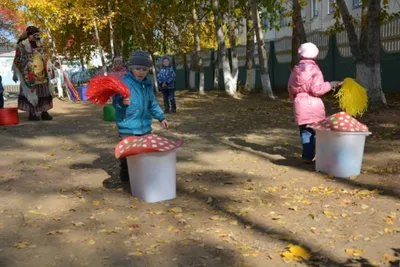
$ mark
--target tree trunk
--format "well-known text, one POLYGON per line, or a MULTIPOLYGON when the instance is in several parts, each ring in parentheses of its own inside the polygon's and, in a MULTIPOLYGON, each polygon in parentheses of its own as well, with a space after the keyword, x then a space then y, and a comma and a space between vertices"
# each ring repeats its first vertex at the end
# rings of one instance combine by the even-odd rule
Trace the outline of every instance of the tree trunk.
POLYGON ((218 45, 219 56, 219 60, 221 61, 223 73, 224 81, 224 85, 225 91, 229 94, 233 96, 234 94, 234 90, 236 86, 237 85, 233 86, 232 79, 231 70, 224 41, 224 35, 222 25, 222 17, 221 13, 219 9, 219 1, 217 0, 212 0, 212 1, 216 23, 216 34, 218 45))
POLYGON ((200 53, 201 50, 199 32, 199 21, 197 13, 197 3, 195 2, 194 1, 192 9, 194 37, 194 47, 192 61, 192 71, 194 72, 199 71, 200 75, 199 84, 199 94, 205 94, 204 85, 204 71, 202 65, 202 61, 200 53))
MULTIPOLYGON (((363 19, 363 23, 361 33, 361 37, 359 42, 354 26, 352 22, 352 18, 348 10, 346 3, 342 0, 337 0, 337 4, 340 10, 345 28, 347 32, 350 47, 356 63, 356 80, 368 90, 369 104, 372 109, 383 107, 387 107, 387 103, 382 89, 381 78, 380 55, 380 33, 379 16, 381 8, 381 4, 380 0, 368 0, 368 10, 363 19)), ((363 7, 363 11, 365 12, 365 7, 363 7)))
POLYGON ((83 57, 81 54, 80 59, 81 67, 83 73, 85 70, 85 66, 83 57))
POLYGON ((110 46, 111 58, 114 58, 115 54, 114 41, 114 31, 112 22, 111 11, 111 5, 110 1, 107 1, 108 13, 108 19, 110 31, 110 46))
POLYGON ((258 50, 260 67, 261 67, 261 80, 263 93, 267 94, 270 98, 274 99, 275 98, 271 87, 270 79, 268 71, 268 67, 267 54, 265 48, 265 44, 263 38, 263 36, 258 9, 258 5, 257 0, 251 0, 252 6, 252 10, 253 18, 255 26, 255 30, 257 41, 258 50))
POLYGON ((306 43, 307 41, 306 34, 303 21, 301 14, 301 7, 299 3, 299 0, 293 0, 293 6, 294 16, 295 20, 293 21, 294 23, 294 27, 296 27, 298 36, 299 39, 301 44, 306 43))
POLYGON ((53 51, 53 55, 59 63, 60 64, 61 76, 57 75, 57 89, 58 97, 60 98, 64 98, 64 91, 62 87, 62 75, 63 71, 62 64, 62 60, 59 54, 58 53, 54 39, 53 34, 52 36, 50 28, 47 25, 47 21, 45 21, 46 27, 46 31, 48 35, 50 43, 51 43, 53 51))
POLYGON ((336 0, 336 4, 337 4, 342 16, 344 26, 347 33, 350 48, 353 56, 354 56, 356 63, 360 61, 362 61, 362 54, 360 48, 359 43, 354 24, 352 22, 352 17, 350 14, 346 3, 345 0, 336 0))
POLYGON ((254 58, 255 40, 254 25, 252 17, 251 8, 249 1, 247 1, 246 4, 246 80, 245 89, 250 92, 254 91, 255 88, 256 78, 255 62, 254 58))
POLYGON ((220 62, 218 54, 219 53, 218 48, 215 52, 214 50, 214 59, 213 63, 214 67, 214 90, 219 90, 219 78, 220 62))
POLYGON ((155 67, 155 60, 154 60, 155 58, 153 52, 150 52, 150 58, 152 62, 153 81, 154 89, 156 93, 159 93, 159 91, 157 79, 157 75, 155 67))
POLYGON ((230 46, 231 50, 232 70, 231 77, 232 81, 232 85, 230 94, 236 94, 237 92, 237 86, 239 71, 239 64, 237 54, 236 40, 235 25, 234 8, 235 10, 235 1, 233 0, 229 0, 229 30, 230 46))
POLYGON ((297 63, 298 59, 298 55, 297 51, 299 46, 298 37, 298 29, 294 23, 296 19, 295 16, 295 12, 293 12, 292 17, 293 24, 292 31, 291 54, 291 70, 293 70, 293 69, 297 63))
POLYGON ((106 63, 105 62, 103 51, 103 49, 100 42, 99 34, 97 26, 96 20, 93 16, 94 30, 95 28, 95 34, 97 42, 98 48, 99 51, 102 64, 102 67, 104 71, 104 74, 107 75, 106 63))

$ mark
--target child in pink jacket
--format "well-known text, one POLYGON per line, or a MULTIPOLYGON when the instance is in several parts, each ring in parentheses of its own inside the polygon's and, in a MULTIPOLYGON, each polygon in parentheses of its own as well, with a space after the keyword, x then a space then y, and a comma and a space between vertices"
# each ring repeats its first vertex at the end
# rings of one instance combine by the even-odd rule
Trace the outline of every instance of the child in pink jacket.
POLYGON ((288 84, 288 90, 290 98, 294 101, 294 116, 296 124, 299 125, 302 145, 303 149, 302 158, 305 163, 312 163, 315 156, 315 130, 306 126, 310 124, 325 119, 325 109, 323 101, 320 97, 331 90, 331 89, 341 85, 343 82, 325 82, 321 71, 314 59, 318 56, 319 50, 313 43, 303 43, 298 50, 300 58, 299 64, 295 66, 290 76, 288 84))

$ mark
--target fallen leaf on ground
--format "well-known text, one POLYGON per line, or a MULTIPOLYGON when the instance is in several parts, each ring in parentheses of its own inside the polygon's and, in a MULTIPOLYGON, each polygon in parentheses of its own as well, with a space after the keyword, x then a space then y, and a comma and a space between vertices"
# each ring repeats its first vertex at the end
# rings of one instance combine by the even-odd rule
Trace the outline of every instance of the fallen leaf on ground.
POLYGON ((351 256, 356 257, 360 257, 364 252, 365 251, 361 249, 357 249, 349 248, 344 251, 351 256))
POLYGON ((182 213, 182 211, 183 211, 181 207, 175 207, 170 209, 167 211, 174 213, 182 213))
POLYGON ((362 204, 361 207, 361 209, 367 209, 370 207, 368 205, 362 204))
POLYGON ((84 226, 84 223, 82 222, 72 222, 72 223, 75 227, 79 227, 84 226))
POLYGON ((311 258, 311 254, 304 248, 298 245, 289 244, 288 247, 288 251, 282 253, 281 255, 285 261, 296 261, 307 260, 311 258))
POLYGON ((30 246, 30 243, 26 242, 18 242, 14 244, 14 247, 18 249, 22 249, 26 248, 30 246))
POLYGON ((100 202, 97 200, 93 200, 92 203, 93 206, 99 206, 100 202))
POLYGON ((47 235, 52 235, 61 234, 69 232, 69 230, 67 229, 65 230, 55 230, 47 232, 47 235))
POLYGON ((388 216, 389 217, 387 217, 383 220, 388 224, 389 224, 393 225, 394 223, 392 218, 388 216))
POLYGON ((140 225, 138 224, 129 224, 128 227, 131 228, 136 229, 140 228, 140 225))
POLYGON ((212 220, 219 221, 224 221, 228 219, 224 218, 218 216, 214 216, 209 218, 212 220))
POLYGON ((393 263, 395 262, 395 258, 391 255, 387 253, 384 253, 383 256, 385 260, 386 263, 388 264, 393 263))
POLYGON ((169 232, 173 231, 175 228, 174 226, 169 226, 168 229, 169 232))
POLYGON ((95 243, 95 241, 91 239, 92 240, 90 240, 86 243, 89 245, 94 245, 95 243))
POLYGON ((36 211, 38 210, 30 210, 27 212, 31 214, 38 215, 47 216, 47 213, 36 211))
POLYGON ((337 215, 333 212, 326 210, 322 213, 325 213, 323 214, 329 217, 333 217, 337 215))

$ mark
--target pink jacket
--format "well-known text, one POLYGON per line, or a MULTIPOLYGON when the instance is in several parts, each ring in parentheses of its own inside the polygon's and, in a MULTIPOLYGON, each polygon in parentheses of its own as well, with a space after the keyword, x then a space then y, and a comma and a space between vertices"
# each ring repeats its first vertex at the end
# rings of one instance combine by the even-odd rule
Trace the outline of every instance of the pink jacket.
POLYGON ((325 81, 322 73, 315 60, 303 59, 294 68, 290 76, 288 84, 288 90, 291 100, 294 100, 294 115, 296 124, 300 125, 313 123, 325 119, 325 108, 323 102, 320 97, 332 89, 331 84, 325 81))

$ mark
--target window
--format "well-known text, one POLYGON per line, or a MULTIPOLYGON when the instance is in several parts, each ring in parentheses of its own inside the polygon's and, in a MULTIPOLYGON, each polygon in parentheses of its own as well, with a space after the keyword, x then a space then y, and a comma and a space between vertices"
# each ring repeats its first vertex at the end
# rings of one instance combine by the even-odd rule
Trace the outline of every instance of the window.
POLYGON ((269 19, 268 18, 264 20, 263 20, 261 25, 262 27, 262 29, 268 30, 269 28, 269 19))
POLYGON ((336 2, 333 0, 327 0, 328 4, 328 14, 332 14, 334 11, 334 6, 332 5, 336 2))
POLYGON ((362 6, 362 0, 353 0, 353 8, 358 8, 362 6))
POLYGON ((319 13, 318 12, 317 0, 311 0, 311 11, 312 17, 317 17, 319 13))

